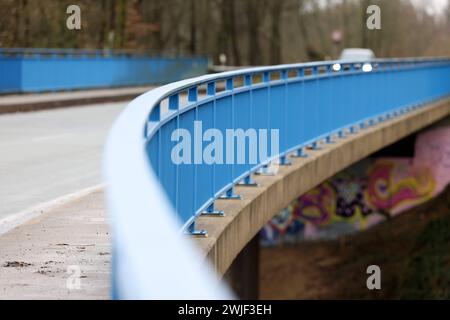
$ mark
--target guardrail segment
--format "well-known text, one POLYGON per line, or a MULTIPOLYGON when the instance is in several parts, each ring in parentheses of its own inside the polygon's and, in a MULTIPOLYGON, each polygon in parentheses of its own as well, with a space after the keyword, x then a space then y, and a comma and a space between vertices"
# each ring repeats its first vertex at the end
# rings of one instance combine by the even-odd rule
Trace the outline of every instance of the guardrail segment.
MULTIPOLYGON (((173 223, 171 231, 180 229, 196 235, 195 218, 204 213, 215 213, 214 203, 217 199, 235 197, 233 188, 239 183, 250 183, 252 174, 262 171, 276 160, 280 165, 289 164, 288 156, 292 153, 300 156, 305 146, 315 147, 320 140, 330 141, 355 130, 404 113, 450 94, 450 59, 446 58, 428 59, 379 59, 367 62, 351 61, 335 61, 253 68, 209 75, 172 83, 153 90, 133 101, 116 123, 109 139, 106 157, 106 176, 108 184, 109 206, 115 219, 122 223, 114 223, 120 261, 132 244, 127 238, 129 232, 143 231, 143 222, 151 229, 158 228, 158 221, 168 219, 173 223), (239 148, 244 148, 245 161, 239 161, 237 138, 233 137, 235 143, 228 151, 223 141, 222 156, 218 147, 212 161, 205 158, 205 151, 214 139, 227 139, 227 129, 240 130, 248 134, 239 148), (258 151, 256 160, 250 158, 252 147, 250 129, 256 130, 259 139, 267 139, 266 153, 258 151), (190 154, 177 153, 185 162, 174 161, 174 154, 180 151, 179 145, 185 139, 189 140, 183 151, 190 154), (272 140, 269 133, 273 129, 277 138, 272 140), (132 204, 133 210, 126 208, 132 204)), ((139 238, 149 246, 156 246, 154 235, 142 233, 139 238)), ((173 237, 173 233, 162 233, 162 237, 173 237)), ((184 246, 184 241, 180 240, 175 246, 184 246)), ((166 250, 177 250, 172 246, 166 250)), ((133 265, 131 259, 126 265, 133 265)))

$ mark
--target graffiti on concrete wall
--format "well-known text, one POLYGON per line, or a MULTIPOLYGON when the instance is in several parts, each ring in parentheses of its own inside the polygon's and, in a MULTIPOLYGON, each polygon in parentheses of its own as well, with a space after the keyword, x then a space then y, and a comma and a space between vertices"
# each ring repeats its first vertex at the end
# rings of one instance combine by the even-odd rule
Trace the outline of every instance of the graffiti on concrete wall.
POLYGON ((434 196, 436 188, 435 178, 429 166, 415 166, 410 159, 397 159, 378 159, 369 170, 368 175, 368 183, 365 192, 365 202, 375 210, 385 212, 390 215, 394 215, 424 202, 430 199, 434 196))
POLYGON ((430 130, 418 136, 415 147, 415 154, 413 158, 386 158, 366 159, 343 171, 311 190, 294 201, 278 215, 265 225, 261 232, 262 243, 266 245, 274 245, 284 243, 293 243, 303 240, 326 238, 334 238, 340 235, 366 229, 427 201, 443 191, 450 181, 450 127, 430 130))

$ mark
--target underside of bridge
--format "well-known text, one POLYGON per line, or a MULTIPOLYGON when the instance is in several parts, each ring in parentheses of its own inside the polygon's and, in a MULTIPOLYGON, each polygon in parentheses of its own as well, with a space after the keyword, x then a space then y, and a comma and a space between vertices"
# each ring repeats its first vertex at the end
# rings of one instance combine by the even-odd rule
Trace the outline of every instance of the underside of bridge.
MULTIPOLYGON (((259 270, 257 276, 258 286, 252 286, 257 292, 259 299, 421 299, 448 299, 450 295, 450 276, 448 270, 448 262, 450 258, 450 245, 448 240, 450 233, 450 188, 448 187, 440 195, 389 220, 364 231, 341 236, 337 239, 331 240, 304 241, 291 245, 272 247, 260 247, 258 266, 250 266, 259 270), (366 272, 367 265, 379 265, 381 272, 381 290, 368 290, 366 283, 369 276, 366 272)), ((238 294, 249 292, 241 289, 242 285, 247 283, 242 281, 242 277, 237 276, 231 284, 238 294)), ((234 261, 230 270, 236 269, 234 261)))
POLYGON ((408 148, 408 140, 396 145, 394 149, 384 148, 444 118, 450 114, 450 99, 425 106, 401 116, 387 120, 365 128, 341 138, 336 137, 331 143, 322 143, 318 149, 308 149, 307 157, 292 157, 290 166, 281 166, 279 172, 275 175, 254 175, 253 179, 259 184, 255 187, 237 186, 236 193, 242 196, 242 200, 217 200, 217 209, 226 211, 226 216, 222 217, 201 216, 197 221, 199 228, 208 229, 208 237, 195 239, 196 243, 212 262, 218 273, 225 276, 232 284, 240 296, 246 298, 256 298, 258 290, 258 267, 255 263, 258 259, 258 232, 267 222, 300 195, 352 164, 378 151, 386 153, 391 156, 404 152, 411 152, 408 148))

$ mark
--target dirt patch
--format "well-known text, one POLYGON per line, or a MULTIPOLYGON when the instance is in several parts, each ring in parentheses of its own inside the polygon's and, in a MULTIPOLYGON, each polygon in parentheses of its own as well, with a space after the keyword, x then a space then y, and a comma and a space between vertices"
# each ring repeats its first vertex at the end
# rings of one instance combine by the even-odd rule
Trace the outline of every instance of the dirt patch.
POLYGON ((32 265, 33 264, 24 262, 16 261, 6 261, 2 266, 6 268, 14 267, 15 268, 20 268, 32 266, 32 265))

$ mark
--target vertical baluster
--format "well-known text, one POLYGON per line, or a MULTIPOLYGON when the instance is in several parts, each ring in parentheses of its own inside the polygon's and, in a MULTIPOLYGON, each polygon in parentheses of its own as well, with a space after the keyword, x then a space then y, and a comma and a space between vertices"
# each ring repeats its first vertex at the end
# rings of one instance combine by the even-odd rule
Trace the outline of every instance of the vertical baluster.
POLYGON ((194 87, 189 89, 188 92, 188 101, 191 102, 197 102, 198 98, 198 90, 197 86, 194 87))
POLYGON ((160 121, 161 114, 160 113, 160 105, 159 103, 155 105, 151 112, 149 117, 149 121, 153 121, 155 122, 160 121))
MULTIPOLYGON (((194 217, 192 222, 189 226, 185 233, 190 236, 203 237, 207 235, 207 231, 202 229, 196 229, 196 222, 194 217)), ((194 164, 190 164, 194 166, 194 177, 192 186, 193 194, 194 192, 193 198, 194 210, 198 209, 196 207, 198 194, 197 193, 197 182, 198 178, 197 175, 198 171, 197 166, 194 159, 194 164)), ((193 102, 197 101, 198 97, 197 93, 198 91, 197 87, 188 90, 188 101, 193 102)), ((206 211, 200 213, 200 215, 214 214, 214 210, 209 207, 206 211)), ((195 106, 195 116, 194 121, 198 121, 198 106, 195 106)), ((174 98, 174 104, 179 105, 179 98, 177 93, 177 98, 174 98)), ((195 137, 195 125, 192 133, 195 137)), ((169 107, 170 105, 170 97, 169 99, 169 107)), ((210 85, 208 84, 208 90, 210 85)), ((194 150, 195 153, 195 147, 194 150)))
POLYGON ((377 121, 381 122, 384 121, 384 109, 387 103, 386 91, 386 87, 387 83, 386 84, 387 69, 387 65, 384 61, 383 63, 380 63, 380 67, 379 68, 381 73, 379 79, 380 86, 379 97, 379 106, 377 110, 377 114, 379 114, 377 121))
MULTIPOLYGON (((224 194, 220 196, 220 199, 226 199, 224 200, 235 199, 241 199, 241 196, 234 193, 234 187, 229 188, 224 194)), ((231 95, 231 100, 232 128, 235 129, 234 119, 235 115, 235 107, 234 94, 231 95)), ((226 79, 226 90, 229 91, 233 91, 234 89, 234 82, 233 84, 234 79, 233 78, 230 78, 226 79)), ((231 181, 234 181, 235 177, 235 159, 233 159, 233 163, 231 164, 226 164, 231 166, 231 181)))
MULTIPOLYGON (((222 217, 225 215, 224 211, 215 209, 215 204, 213 201, 200 215, 207 216, 211 216, 222 217)), ((196 87, 188 90, 188 102, 198 102, 198 88, 196 87)), ((211 197, 214 197, 215 175, 215 168, 216 164, 214 162, 212 170, 212 175, 210 183, 211 183, 210 188, 212 191, 211 197)), ((207 96, 215 96, 215 82, 207 83, 207 96)), ((213 125, 216 129, 216 119, 215 104, 215 100, 213 103, 213 125)))
MULTIPOLYGON (((317 77, 319 73, 318 67, 313 67, 311 76, 316 78, 311 81, 314 81, 314 91, 312 108, 312 116, 313 128, 315 128, 313 131, 313 136, 316 137, 321 130, 320 123, 321 125, 320 116, 320 112, 318 104, 318 100, 317 98, 320 93, 319 92, 319 81, 317 77)), ((312 149, 314 150, 318 150, 319 148, 318 142, 316 139, 312 144, 312 149)))
MULTIPOLYGON (((270 110, 270 77, 271 75, 269 71, 264 71, 263 74, 262 80, 266 87, 268 92, 267 97, 267 102, 268 100, 267 107, 267 111, 266 109, 267 115, 267 128, 269 133, 270 131, 270 125, 271 121, 270 110)), ((268 170, 268 165, 264 165, 261 169, 256 172, 257 174, 266 175, 272 175, 268 170)), ((269 139, 268 138, 267 148, 267 152, 268 154, 270 149, 271 151, 271 143, 269 139)), ((272 155, 267 154, 268 158, 271 158, 272 155)), ((261 159, 261 161, 265 161, 268 159, 261 159)))
POLYGON ((333 73, 333 70, 332 65, 327 65, 325 66, 326 70, 326 80, 328 84, 327 90, 326 93, 326 102, 328 105, 327 110, 328 108, 327 123, 327 129, 330 133, 331 134, 326 137, 326 142, 329 143, 333 143, 332 137, 332 133, 334 128, 334 123, 335 119, 333 116, 334 103, 333 102, 333 82, 334 78, 332 77, 333 73))
MULTIPOLYGON (((305 86, 304 80, 302 80, 301 83, 301 99, 300 104, 296 107, 300 109, 298 120, 299 118, 298 135, 299 139, 297 144, 301 144, 305 141, 306 133, 307 135, 306 128, 307 120, 303 111, 305 110, 304 86, 305 86)), ((294 157, 307 157, 307 155, 304 151, 304 147, 301 147, 295 151, 294 157)), ((299 78, 303 78, 305 74, 305 72, 303 68, 299 68, 298 70, 297 68, 297 77, 299 78)))
POLYGON ((172 111, 178 111, 180 103, 179 100, 179 94, 177 93, 170 96, 169 97, 169 110, 172 111))
POLYGON ((357 80, 356 76, 354 73, 356 72, 356 68, 354 63, 350 63, 349 68, 349 72, 353 74, 348 76, 351 87, 353 91, 353 92, 348 99, 349 99, 349 108, 348 113, 352 115, 352 117, 350 120, 351 125, 348 131, 352 134, 356 133, 355 122, 357 122, 359 117, 358 113, 357 106, 358 101, 356 96, 355 95, 355 87, 356 81, 354 80, 357 80))
MULTIPOLYGON (((251 173, 243 179, 239 184, 239 185, 246 186, 258 186, 258 184, 252 179, 251 174, 251 173)), ((252 126, 254 122, 253 115, 253 100, 252 93, 250 90, 250 127, 252 126)), ((251 88, 253 80, 253 76, 250 74, 248 74, 244 76, 244 85, 251 88)))
MULTIPOLYGON (((289 115, 287 113, 287 105, 288 83, 287 81, 288 77, 288 73, 286 69, 280 71, 280 79, 283 83, 284 81, 283 88, 284 88, 283 93, 282 109, 283 117, 283 125, 281 129, 280 127, 281 138, 282 140, 280 141, 281 145, 280 152, 284 152, 286 150, 287 144, 287 119, 289 115)), ((279 161, 280 165, 292 165, 292 162, 289 161, 286 154, 282 154, 284 155, 280 156, 279 161)))

